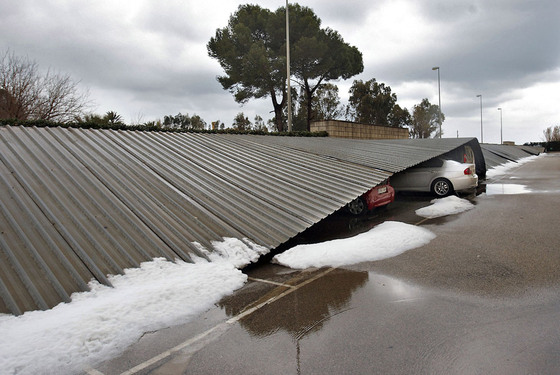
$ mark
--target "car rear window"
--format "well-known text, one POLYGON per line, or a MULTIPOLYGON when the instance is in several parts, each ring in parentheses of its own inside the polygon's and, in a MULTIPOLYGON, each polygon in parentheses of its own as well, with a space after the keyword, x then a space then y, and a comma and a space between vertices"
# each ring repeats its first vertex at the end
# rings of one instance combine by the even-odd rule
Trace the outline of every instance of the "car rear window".
POLYGON ((444 162, 442 159, 438 158, 433 158, 418 165, 418 167, 423 168, 427 168, 425 167, 431 168, 438 167, 442 167, 444 162))

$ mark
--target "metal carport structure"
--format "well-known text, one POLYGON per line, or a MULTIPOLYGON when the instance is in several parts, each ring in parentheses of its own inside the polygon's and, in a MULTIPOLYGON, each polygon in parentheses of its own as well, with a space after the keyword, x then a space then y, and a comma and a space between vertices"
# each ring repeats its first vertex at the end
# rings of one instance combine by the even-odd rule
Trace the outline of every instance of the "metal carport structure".
POLYGON ((88 289, 87 283, 93 279, 108 285, 107 275, 123 273, 124 269, 137 266, 156 257, 192 261, 194 257, 207 257, 201 248, 212 251, 214 242, 229 237, 240 238, 250 247, 258 246, 273 249, 339 209, 352 200, 397 172, 470 143, 472 139, 446 139, 390 141, 354 141, 342 139, 102 130, 3 126, 0 130, 0 312, 19 314, 30 310, 50 308, 63 301, 69 301, 71 293, 88 289))
POLYGON ((539 155, 545 148, 540 147, 493 144, 482 144, 481 147, 488 169, 511 161, 515 162, 520 159, 534 155, 539 155))

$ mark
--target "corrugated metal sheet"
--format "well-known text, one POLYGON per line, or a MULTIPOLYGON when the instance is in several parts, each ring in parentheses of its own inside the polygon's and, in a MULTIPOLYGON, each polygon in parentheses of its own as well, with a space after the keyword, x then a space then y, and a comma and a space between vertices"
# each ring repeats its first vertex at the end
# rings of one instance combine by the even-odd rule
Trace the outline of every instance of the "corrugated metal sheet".
POLYGON ((523 150, 532 155, 538 155, 543 152, 544 152, 545 148, 541 146, 531 146, 519 145, 521 146, 516 146, 523 150))
POLYGON ((471 142, 474 138, 452 138, 418 139, 374 140, 358 140, 334 138, 319 138, 261 137, 253 136, 254 142, 264 142, 279 145, 286 148, 327 156, 337 160, 341 160, 366 166, 372 166, 392 173, 396 173, 427 160, 441 155, 471 142))
POLYGON ((482 144, 481 146, 485 160, 486 160, 487 168, 492 168, 511 161, 515 162, 520 159, 533 155, 539 155, 544 149, 539 147, 508 145, 492 144, 482 144))
POLYGON ((327 216, 398 171, 460 146, 466 140, 398 141, 355 141, 338 139, 170 133, 50 128, 6 127, 0 127, 0 312, 18 314, 29 310, 49 308, 62 301, 68 301, 71 292, 87 290, 87 284, 92 278, 109 285, 106 275, 122 273, 124 269, 158 257, 191 261, 194 256, 203 257, 199 245, 211 251, 213 242, 228 237, 246 239, 271 250, 327 216))

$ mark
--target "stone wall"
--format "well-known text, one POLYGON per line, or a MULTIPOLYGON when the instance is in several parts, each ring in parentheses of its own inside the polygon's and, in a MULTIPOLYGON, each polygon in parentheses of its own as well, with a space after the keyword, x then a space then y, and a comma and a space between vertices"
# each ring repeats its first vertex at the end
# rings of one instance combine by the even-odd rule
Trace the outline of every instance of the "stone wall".
POLYGON ((329 137, 359 139, 405 139, 409 138, 409 131, 405 128, 398 128, 355 123, 346 121, 330 120, 326 121, 322 121, 312 122, 309 129, 313 132, 324 131, 328 132, 329 137))

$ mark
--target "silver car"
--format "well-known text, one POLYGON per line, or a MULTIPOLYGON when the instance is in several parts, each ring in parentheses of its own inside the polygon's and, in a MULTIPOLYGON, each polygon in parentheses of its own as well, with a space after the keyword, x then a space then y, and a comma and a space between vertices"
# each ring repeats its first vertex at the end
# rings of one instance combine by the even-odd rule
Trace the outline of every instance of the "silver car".
POLYGON ((469 163, 461 163, 456 161, 437 158, 434 158, 402 172, 398 173, 391 177, 390 182, 396 191, 411 191, 430 192, 439 197, 444 197, 454 192, 466 191, 475 189, 478 184, 478 177, 475 172, 475 164, 469 163))

